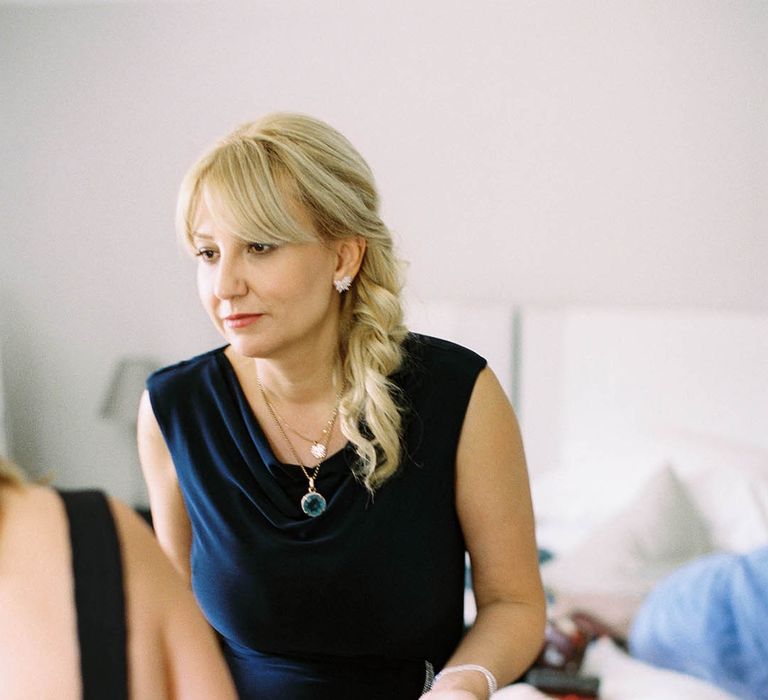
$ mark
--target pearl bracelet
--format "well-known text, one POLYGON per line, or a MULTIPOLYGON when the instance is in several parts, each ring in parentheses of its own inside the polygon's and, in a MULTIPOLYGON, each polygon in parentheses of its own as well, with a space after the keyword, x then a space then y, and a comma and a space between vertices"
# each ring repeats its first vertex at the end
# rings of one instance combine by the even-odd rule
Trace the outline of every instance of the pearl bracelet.
POLYGON ((437 683, 443 676, 453 673, 467 671, 474 671, 482 673, 486 679, 488 691, 488 698, 490 698, 497 689, 497 681, 493 674, 490 670, 483 666, 475 664, 461 664, 459 665, 447 667, 441 670, 435 677, 433 683, 437 683))

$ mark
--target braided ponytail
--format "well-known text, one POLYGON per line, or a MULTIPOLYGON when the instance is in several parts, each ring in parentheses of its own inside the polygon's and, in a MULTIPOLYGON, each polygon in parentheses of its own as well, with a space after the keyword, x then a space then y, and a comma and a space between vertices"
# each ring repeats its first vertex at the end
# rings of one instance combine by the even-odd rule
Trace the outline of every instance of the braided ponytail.
POLYGON ((396 471, 400 463, 401 440, 401 407, 397 401, 397 390, 388 377, 400 367, 402 360, 401 346, 406 334, 399 295, 400 282, 391 248, 370 245, 354 287, 355 292, 351 299, 351 320, 346 334, 342 334, 343 376, 348 390, 342 398, 340 410, 342 432, 355 446, 360 462, 357 474, 371 493, 396 471))

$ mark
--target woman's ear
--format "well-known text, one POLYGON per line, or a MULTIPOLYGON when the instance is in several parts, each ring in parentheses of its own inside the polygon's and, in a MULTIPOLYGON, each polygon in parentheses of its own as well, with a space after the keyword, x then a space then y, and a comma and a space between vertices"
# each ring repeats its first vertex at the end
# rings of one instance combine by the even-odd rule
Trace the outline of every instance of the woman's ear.
POLYGON ((339 279, 347 277, 355 278, 362 264, 366 248, 366 240, 361 236, 352 236, 336 240, 335 245, 337 255, 336 268, 334 272, 335 279, 339 279))

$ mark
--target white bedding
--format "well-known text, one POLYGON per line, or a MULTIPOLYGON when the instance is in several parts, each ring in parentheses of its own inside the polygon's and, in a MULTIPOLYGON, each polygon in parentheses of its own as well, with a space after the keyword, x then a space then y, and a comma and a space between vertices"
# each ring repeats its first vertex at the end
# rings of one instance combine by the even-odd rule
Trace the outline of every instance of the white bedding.
MULTIPOLYGON (((599 700, 739 700, 732 695, 708 683, 690 676, 654 667, 632 658, 607 638, 602 638, 589 645, 582 666, 582 674, 596 676, 601 678, 599 700)), ((501 689, 493 696, 494 700, 539 700, 551 698, 529 685, 521 683, 501 689)))
MULTIPOLYGON (((626 627, 646 592, 661 576, 706 550, 745 552, 768 543, 768 323, 766 314, 640 309, 522 309, 521 418, 533 483, 539 543, 557 553, 560 560, 544 578, 567 606, 580 607, 605 620, 626 627)), ((641 663, 605 639, 590 646, 582 671, 602 677, 601 700, 724 700, 733 696, 703 681, 641 663)))
POLYGON ((607 638, 601 638, 589 646, 582 665, 582 673, 598 676, 601 680, 599 700, 739 700, 730 694, 706 682, 687 675, 651 666, 632 658, 607 638))
MULTIPOLYGON (((549 455, 551 462, 531 465, 540 543, 556 552, 551 570, 543 569, 544 580, 566 609, 581 608, 625 631, 644 596, 662 576, 705 551, 747 552, 768 542, 768 315, 639 310, 562 309, 523 313, 522 410, 524 437, 534 440, 530 456, 549 455), (547 437, 556 446, 539 449, 534 441, 547 437)), ((581 671, 601 677, 601 700, 725 700, 732 695, 698 679, 641 663, 605 639, 591 645, 581 671)))

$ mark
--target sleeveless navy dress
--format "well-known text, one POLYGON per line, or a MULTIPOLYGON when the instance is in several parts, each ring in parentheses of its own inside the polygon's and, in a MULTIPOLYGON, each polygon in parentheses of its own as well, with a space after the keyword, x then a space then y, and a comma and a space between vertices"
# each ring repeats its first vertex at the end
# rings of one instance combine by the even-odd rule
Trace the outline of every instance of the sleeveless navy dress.
POLYGON ((334 700, 353 698, 372 700, 409 700, 421 696, 430 667, 442 668, 463 633, 464 542, 455 507, 455 460, 459 436, 472 389, 486 361, 469 350, 445 341, 410 333, 404 345, 405 361, 392 379, 402 392, 400 401, 406 405, 403 457, 399 472, 371 497, 352 475, 356 455, 350 445, 323 461, 316 489, 327 499, 327 510, 315 519, 304 514, 299 505, 308 483, 299 467, 278 462, 246 399, 223 347, 153 373, 147 383, 153 409, 174 462, 193 532, 191 563, 193 590, 206 617, 218 633, 241 699, 334 700))

